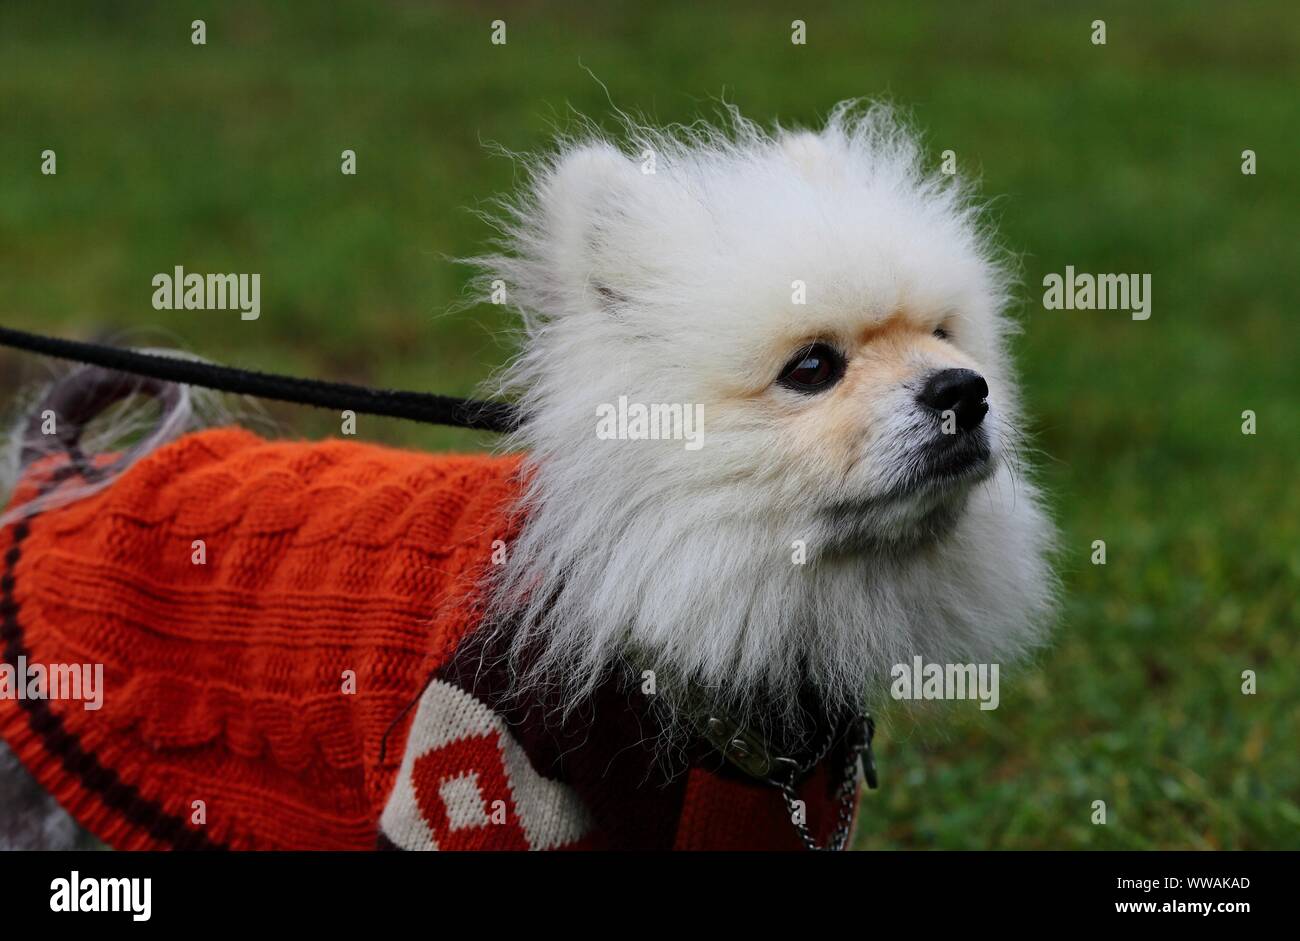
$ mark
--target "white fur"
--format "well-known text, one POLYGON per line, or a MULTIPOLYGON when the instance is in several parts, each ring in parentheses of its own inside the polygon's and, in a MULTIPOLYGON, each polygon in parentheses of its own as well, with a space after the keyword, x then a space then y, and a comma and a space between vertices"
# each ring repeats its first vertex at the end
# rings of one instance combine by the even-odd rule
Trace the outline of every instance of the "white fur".
MULTIPOLYGON (((503 278, 524 325, 523 350, 503 375, 502 389, 517 394, 529 419, 510 443, 528 452, 524 529, 490 588, 495 616, 523 618, 515 643, 524 683, 559 682, 573 704, 620 660, 655 669, 670 700, 689 683, 708 688, 722 705, 744 716, 760 697, 791 704, 800 685, 812 684, 832 706, 858 706, 898 662, 1003 661, 1035 645, 1051 608, 1050 526, 1019 462, 1016 393, 1005 350, 1004 279, 968 194, 952 179, 923 172, 916 139, 885 109, 843 105, 818 132, 767 132, 733 113, 724 126, 655 131, 632 126, 626 152, 592 131, 534 166, 529 189, 509 207, 501 253, 478 260, 485 282, 503 278), (832 433, 824 411, 770 385, 787 357, 809 336, 844 335, 879 324, 901 311, 951 330, 951 363, 974 365, 989 382, 996 464, 988 478, 942 491, 923 487, 904 500, 886 498, 913 469, 918 434, 913 384, 904 383, 862 402, 863 424, 832 433), (624 396, 642 403, 704 403, 704 447, 692 452, 679 441, 602 441, 595 435, 596 407, 624 396), (952 512, 938 539, 921 538, 921 517, 939 505, 952 512), (807 283, 807 305, 790 303, 795 279, 807 283), (808 545, 808 564, 791 564, 795 539, 808 545), (654 153, 655 173, 641 172, 646 150, 654 153), (850 507, 834 522, 829 507, 850 507)), ((906 355, 916 371, 946 365, 948 353, 922 345, 906 355)))

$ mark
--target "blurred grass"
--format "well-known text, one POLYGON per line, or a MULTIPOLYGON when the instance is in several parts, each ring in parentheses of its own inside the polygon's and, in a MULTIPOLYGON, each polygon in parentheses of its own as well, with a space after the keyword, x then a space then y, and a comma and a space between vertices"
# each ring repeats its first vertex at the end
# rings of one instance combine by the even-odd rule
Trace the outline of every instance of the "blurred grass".
MULTIPOLYGON (((1294 3, 860 4, 661 4, 645 7, 368 3, 254 5, 195 1, 188 4, 9 4, 0 9, 0 323, 62 334, 171 342, 230 364, 408 388, 468 394, 508 353, 498 308, 452 312, 468 272, 447 259, 480 251, 491 230, 466 210, 513 186, 515 168, 482 145, 535 150, 572 109, 608 121, 614 104, 665 122, 711 113, 722 93, 754 118, 810 123, 842 97, 887 95, 912 110, 934 154, 951 147, 997 203, 1005 243, 1023 255, 1021 366, 1043 453, 1042 474, 1062 525, 1064 613, 1055 644, 1033 667, 1009 671, 998 711, 953 704, 932 715, 890 714, 879 739, 883 789, 867 798, 858 841, 865 848, 1300 848, 1300 579, 1299 394, 1296 116, 1300 14, 1294 3), (260 271, 263 317, 247 324, 230 313, 153 311, 150 278, 178 263, 193 271, 260 271), (1136 323, 1120 312, 1042 311, 1041 277, 1070 265, 1087 272, 1151 272, 1153 318, 1136 323), (808 46, 789 44, 792 17, 808 21, 808 46), (489 22, 507 19, 508 45, 489 45, 489 22), (189 44, 191 19, 207 20, 208 46, 189 44), (44 148, 58 152, 57 177, 37 172, 44 148), (338 173, 343 148, 358 152, 358 175, 338 173), (1240 152, 1258 152, 1258 176, 1240 174, 1240 152), (1088 563, 1093 539, 1107 541, 1108 565, 1088 563), (1090 22, 1107 20, 1108 45, 1090 44, 1090 22), (1258 695, 1240 694, 1243 669, 1258 671, 1258 695), (1242 410, 1258 413, 1259 434, 1240 434, 1242 410), (1107 802, 1108 825, 1090 824, 1092 800, 1107 802)), ((365 438, 424 448, 486 447, 481 436, 362 418, 365 438)), ((274 408, 289 434, 317 437, 337 429, 329 414, 274 408)), ((46 365, 0 352, 0 395, 43 373, 46 365)))

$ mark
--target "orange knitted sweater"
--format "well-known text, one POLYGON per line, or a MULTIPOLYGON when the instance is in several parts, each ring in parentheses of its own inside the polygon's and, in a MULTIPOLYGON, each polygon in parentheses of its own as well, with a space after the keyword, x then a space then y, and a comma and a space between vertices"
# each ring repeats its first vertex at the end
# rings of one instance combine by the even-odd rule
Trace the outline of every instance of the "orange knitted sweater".
MULTIPOLYGON (((513 720, 473 686, 454 656, 479 622, 474 588, 515 531, 509 511, 518 492, 518 458, 428 455, 353 443, 267 442, 241 429, 192 434, 147 456, 101 492, 0 531, 0 643, 0 734, 41 783, 87 828, 116 848, 365 849, 381 844, 399 848, 798 847, 777 794, 695 767, 668 788, 611 761, 640 730, 624 703, 607 706, 601 732, 541 729, 513 720), (68 698, 70 668, 88 681, 79 698, 68 698), (98 708, 89 708, 89 683, 101 666, 98 708)), ((14 497, 15 505, 70 482, 67 463, 31 471, 14 497)), ((806 788, 810 819, 830 817, 829 784, 816 778, 806 788)))

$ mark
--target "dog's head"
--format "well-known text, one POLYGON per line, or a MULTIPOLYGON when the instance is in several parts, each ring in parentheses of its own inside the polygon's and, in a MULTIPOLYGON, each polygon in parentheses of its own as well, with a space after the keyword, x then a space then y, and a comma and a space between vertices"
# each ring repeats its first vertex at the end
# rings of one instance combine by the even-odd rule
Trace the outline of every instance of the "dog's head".
POLYGON ((485 280, 498 282, 525 319, 524 349, 505 375, 528 417, 516 440, 529 451, 528 522, 493 590, 498 604, 524 616, 520 642, 541 643, 543 663, 580 690, 622 656, 664 672, 671 684, 698 683, 741 712, 756 699, 784 701, 809 683, 831 704, 855 703, 899 661, 998 661, 1030 646, 1049 606, 1048 526, 1017 456, 1020 419, 1005 350, 1004 283, 969 197, 951 177, 922 171, 916 142, 885 110, 840 108, 821 131, 769 134, 733 115, 725 130, 689 128, 674 134, 636 130, 627 153, 598 137, 571 143, 536 168, 532 188, 513 208, 504 253, 484 260, 485 280))

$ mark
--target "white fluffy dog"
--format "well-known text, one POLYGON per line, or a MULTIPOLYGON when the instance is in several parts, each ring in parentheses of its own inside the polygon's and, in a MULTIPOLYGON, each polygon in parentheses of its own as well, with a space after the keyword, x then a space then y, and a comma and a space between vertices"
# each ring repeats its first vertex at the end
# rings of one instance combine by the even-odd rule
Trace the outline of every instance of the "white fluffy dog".
POLYGON ((515 649, 541 648, 533 673, 561 679, 576 699, 621 658, 669 674, 668 690, 702 685, 741 721, 799 723, 797 714, 772 715, 810 686, 829 710, 852 709, 901 662, 1002 661, 1036 643, 1051 605, 1050 525, 1019 461, 1020 409, 1006 350, 1006 277, 968 193, 952 177, 924 172, 916 139, 884 108, 837 107, 821 131, 768 133, 733 113, 725 129, 689 128, 672 134, 634 129, 630 154, 597 135, 571 142, 534 171, 530 193, 512 207, 501 254, 480 260, 487 280, 502 279, 527 329, 522 354, 507 370, 504 387, 518 393, 529 419, 516 437, 532 468, 524 531, 493 592, 497 609, 527 612, 515 649), (703 445, 693 450, 678 440, 603 440, 595 432, 598 413, 624 397, 632 403, 703 405, 703 445))
MULTIPOLYGON (((952 177, 924 171, 918 142, 886 109, 843 105, 819 131, 767 132, 733 113, 724 126, 652 131, 633 126, 626 151, 595 132, 564 142, 554 156, 534 165, 530 187, 508 208, 499 253, 478 259, 483 281, 517 309, 525 324, 521 353, 507 368, 497 389, 516 398, 525 420, 506 444, 526 453, 520 535, 486 585, 488 637, 513 653, 513 692, 574 709, 622 667, 653 671, 667 732, 681 727, 699 698, 743 728, 779 731, 782 743, 807 746, 818 719, 858 713, 899 663, 997 663, 1021 654, 1040 640, 1051 608, 1050 525, 1020 459, 1021 417, 1007 353, 1007 277, 969 193, 952 177), (638 410, 660 416, 653 428, 620 418, 612 438, 602 421, 638 410), (692 415, 703 419, 691 429, 672 426, 692 415)), ((10 809, 32 788, 11 782, 10 809)))

